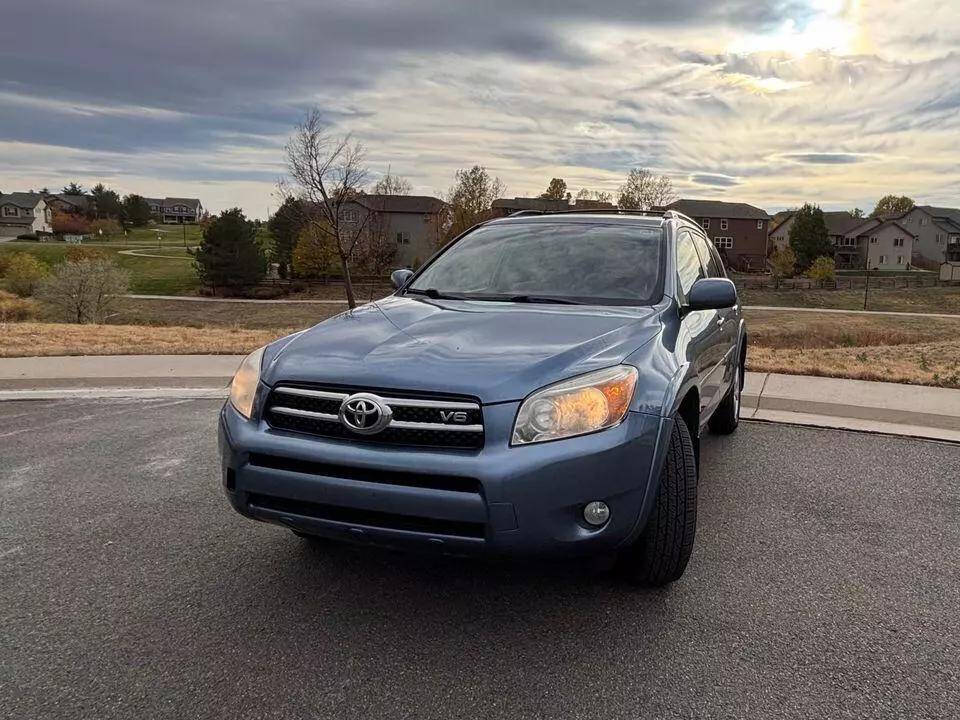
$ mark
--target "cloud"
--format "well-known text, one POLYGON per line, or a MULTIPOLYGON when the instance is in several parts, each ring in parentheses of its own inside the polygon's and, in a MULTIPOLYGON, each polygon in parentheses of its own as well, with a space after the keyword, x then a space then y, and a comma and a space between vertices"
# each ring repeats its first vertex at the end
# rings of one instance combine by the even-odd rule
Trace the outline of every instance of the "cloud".
POLYGON ((870 156, 864 154, 836 152, 837 153, 786 153, 779 156, 786 160, 801 163, 830 165, 835 164, 840 165, 858 163, 871 159, 870 156))
POLYGON ((689 176, 689 181, 693 183, 721 188, 731 187, 741 184, 741 180, 737 178, 722 174, 700 173, 694 173, 689 176))
POLYGON ((723 192, 761 205, 796 204, 798 188, 817 201, 867 205, 880 193, 896 190, 948 204, 960 204, 943 180, 957 166, 960 99, 952 79, 960 75, 960 21, 948 2, 925 0, 905 6, 841 3, 828 12, 814 0, 736 0, 732 2, 613 0, 599 7, 576 1, 492 0, 483 3, 278 0, 274 2, 87 0, 81 13, 63 0, 34 0, 4 9, 5 36, 0 48, 0 188, 58 186, 69 180, 114 182, 120 190, 179 195, 181 187, 203 188, 212 208, 241 203, 260 216, 283 166, 282 143, 309 106, 318 105, 335 132, 351 131, 367 145, 372 171, 403 173, 425 194, 445 190, 457 168, 482 163, 505 180, 512 195, 541 191, 546 177, 563 176, 571 186, 614 191, 629 168, 641 165, 671 176, 679 192, 723 192), (855 31, 849 54, 821 51, 800 55, 784 44, 830 26, 855 31), (875 188, 878 178, 896 178, 897 188, 875 188), (926 34, 922 47, 897 40, 926 34), (735 53, 736 47, 765 47, 763 51, 735 53))

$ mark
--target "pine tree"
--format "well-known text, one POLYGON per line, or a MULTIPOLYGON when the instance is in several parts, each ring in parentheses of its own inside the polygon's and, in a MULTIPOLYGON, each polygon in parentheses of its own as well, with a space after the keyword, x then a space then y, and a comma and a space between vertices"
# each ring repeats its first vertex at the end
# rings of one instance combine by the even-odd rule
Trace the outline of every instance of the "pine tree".
POLYGON ((239 208, 224 211, 203 230, 203 238, 198 248, 192 253, 196 270, 202 283, 216 290, 220 288, 236 291, 256 285, 265 277, 267 266, 266 258, 256 239, 256 229, 239 208))
POLYGON ((818 207, 807 203, 795 213, 789 235, 789 243, 795 254, 797 266, 801 272, 805 272, 811 265, 816 258, 824 256, 833 257, 834 249, 829 237, 822 210, 818 207))

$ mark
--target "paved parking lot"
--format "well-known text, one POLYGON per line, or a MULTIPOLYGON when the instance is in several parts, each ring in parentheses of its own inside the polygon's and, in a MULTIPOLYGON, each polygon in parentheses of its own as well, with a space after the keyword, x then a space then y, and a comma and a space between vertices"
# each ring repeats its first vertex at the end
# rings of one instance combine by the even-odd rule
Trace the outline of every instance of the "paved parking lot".
POLYGON ((504 566, 339 547, 317 552, 288 532, 242 519, 229 510, 217 487, 214 428, 217 400, 0 403, 0 716, 15 718, 240 718, 667 717, 742 718, 955 717, 960 701, 960 446, 787 426, 744 424, 734 437, 706 441, 697 545, 686 576, 671 588, 656 592, 627 589, 585 565, 504 566))

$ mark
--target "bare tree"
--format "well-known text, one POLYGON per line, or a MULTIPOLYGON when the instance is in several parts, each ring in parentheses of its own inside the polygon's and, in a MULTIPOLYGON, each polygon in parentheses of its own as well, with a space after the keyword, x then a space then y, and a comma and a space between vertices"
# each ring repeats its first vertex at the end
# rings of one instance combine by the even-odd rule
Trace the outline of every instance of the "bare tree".
POLYGON ((620 186, 618 193, 618 207, 625 209, 636 209, 647 210, 655 206, 662 206, 677 200, 670 178, 664 175, 656 176, 649 170, 645 168, 635 168, 630 170, 625 183, 620 186))
POLYGON ((410 195, 412 191, 412 184, 405 178, 392 174, 390 166, 388 164, 387 173, 380 178, 371 188, 371 194, 388 195, 410 195))
POLYGON ((397 246, 389 216, 385 211, 384 199, 366 197, 364 201, 369 213, 366 231, 357 250, 358 265, 371 275, 370 297, 372 301, 375 288, 382 281, 382 276, 387 268, 394 262, 397 252, 397 246))
POLYGON ((587 188, 582 188, 575 197, 576 200, 588 200, 601 203, 612 202, 613 197, 611 193, 603 191, 594 191, 587 188))
POLYGON ((66 320, 70 322, 83 323, 87 322, 100 323, 104 322, 118 296, 127 292, 130 274, 106 259, 85 259, 75 262, 65 262, 58 265, 51 276, 44 280, 38 291, 38 297, 59 309, 66 320))
POLYGON ((369 215, 354 202, 367 182, 368 171, 365 165, 365 151, 363 146, 349 135, 337 137, 330 134, 318 108, 314 108, 308 114, 304 122, 298 125, 286 146, 287 167, 294 189, 281 180, 280 194, 285 197, 294 196, 303 201, 304 223, 330 242, 340 262, 348 306, 353 309, 356 304, 350 269, 358 244, 364 236, 369 215))

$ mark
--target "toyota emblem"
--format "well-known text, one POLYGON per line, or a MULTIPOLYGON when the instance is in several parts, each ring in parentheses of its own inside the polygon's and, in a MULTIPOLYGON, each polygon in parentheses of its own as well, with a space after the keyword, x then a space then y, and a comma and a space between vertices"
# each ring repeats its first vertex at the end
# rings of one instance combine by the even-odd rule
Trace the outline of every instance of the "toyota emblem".
POLYGON ((339 412, 339 418, 342 425, 356 433, 368 435, 378 433, 391 423, 392 412, 389 406, 378 396, 368 393, 358 393, 348 397, 342 402, 339 412))

